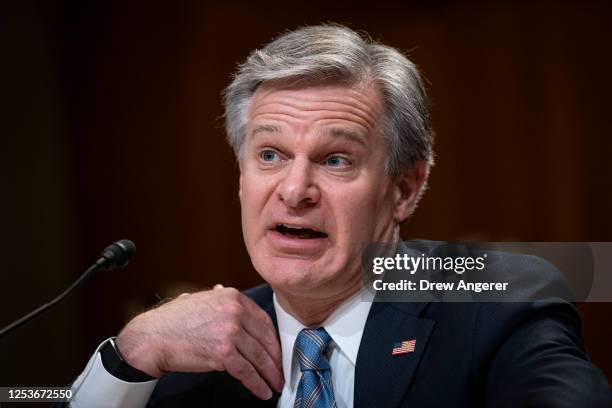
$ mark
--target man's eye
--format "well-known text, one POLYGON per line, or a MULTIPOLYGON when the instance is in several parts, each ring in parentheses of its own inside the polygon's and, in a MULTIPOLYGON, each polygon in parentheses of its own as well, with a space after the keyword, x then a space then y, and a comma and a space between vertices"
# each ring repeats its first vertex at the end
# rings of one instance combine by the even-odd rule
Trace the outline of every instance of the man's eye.
POLYGON ((335 156, 329 156, 326 160, 326 165, 327 165, 331 167, 337 167, 337 168, 341 167, 345 167, 350 165, 350 163, 346 158, 339 156, 333 155, 335 156))
POLYGON ((273 162, 279 159, 279 157, 278 153, 272 150, 265 150, 260 153, 260 158, 265 162, 273 162))

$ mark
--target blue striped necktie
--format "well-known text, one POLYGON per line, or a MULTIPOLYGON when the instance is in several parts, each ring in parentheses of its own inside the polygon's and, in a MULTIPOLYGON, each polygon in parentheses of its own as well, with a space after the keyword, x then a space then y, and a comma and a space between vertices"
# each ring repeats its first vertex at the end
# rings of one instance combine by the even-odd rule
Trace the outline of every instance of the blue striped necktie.
POLYGON ((336 404, 332 387, 330 366, 325 354, 326 349, 332 340, 328 333, 322 328, 316 329, 304 329, 298 334, 295 345, 295 351, 298 357, 302 375, 297 390, 294 408, 336 408, 336 404))

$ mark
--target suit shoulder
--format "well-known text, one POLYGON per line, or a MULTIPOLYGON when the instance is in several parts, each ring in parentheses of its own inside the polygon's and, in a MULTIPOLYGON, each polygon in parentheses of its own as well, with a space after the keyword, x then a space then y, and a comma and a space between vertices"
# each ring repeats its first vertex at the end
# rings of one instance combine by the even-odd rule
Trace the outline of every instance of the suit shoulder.
POLYGON ((273 291, 269 284, 263 284, 247 289, 243 293, 250 298, 257 304, 261 307, 264 308, 272 303, 273 291))
MULTIPOLYGON (((540 300, 551 300, 574 301, 574 296, 564 274, 552 263, 546 259, 529 254, 529 248, 518 246, 514 244, 461 243, 440 241, 412 240, 402 242, 403 247, 424 256, 445 259, 451 258, 458 259, 480 259, 485 267, 481 269, 474 269, 466 271, 459 277, 475 282, 507 282, 511 290, 504 292, 504 299, 485 298, 487 302, 506 301, 515 301, 524 302, 540 300)), ((447 280, 448 270, 430 272, 440 279, 447 280)))

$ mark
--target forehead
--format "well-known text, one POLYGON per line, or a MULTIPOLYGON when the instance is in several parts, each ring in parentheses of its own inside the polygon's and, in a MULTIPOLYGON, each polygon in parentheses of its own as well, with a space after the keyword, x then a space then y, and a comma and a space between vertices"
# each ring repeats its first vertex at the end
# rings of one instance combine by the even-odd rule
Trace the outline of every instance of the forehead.
POLYGON ((363 82, 352 85, 336 82, 320 82, 316 83, 305 83, 296 85, 277 83, 264 83, 260 85, 254 94, 249 108, 247 125, 251 132, 255 126, 260 129, 269 126, 271 130, 276 122, 297 126, 304 125, 324 126, 331 125, 340 127, 352 128, 357 131, 363 131, 370 132, 378 128, 382 116, 383 108, 381 93, 375 85, 369 82, 363 82))

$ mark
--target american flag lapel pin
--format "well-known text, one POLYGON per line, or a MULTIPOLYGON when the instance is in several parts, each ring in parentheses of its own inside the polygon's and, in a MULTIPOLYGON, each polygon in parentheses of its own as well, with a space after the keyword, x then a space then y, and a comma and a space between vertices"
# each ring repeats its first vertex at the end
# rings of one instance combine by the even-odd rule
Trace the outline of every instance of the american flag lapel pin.
POLYGON ((394 343, 392 351, 392 355, 399 355, 409 353, 411 353, 415 351, 416 343, 416 339, 409 339, 411 340, 406 340, 396 343, 394 343))

